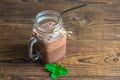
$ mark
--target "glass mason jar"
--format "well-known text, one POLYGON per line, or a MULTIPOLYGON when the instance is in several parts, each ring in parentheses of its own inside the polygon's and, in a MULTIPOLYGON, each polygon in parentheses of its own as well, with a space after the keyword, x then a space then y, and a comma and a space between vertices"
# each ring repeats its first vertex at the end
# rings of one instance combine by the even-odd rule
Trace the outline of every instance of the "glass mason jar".
POLYGON ((29 41, 29 58, 33 59, 34 60, 40 60, 46 63, 53 63, 59 60, 63 57, 65 56, 66 52, 66 32, 65 28, 64 30, 63 21, 61 17, 58 23, 57 22, 59 14, 59 13, 55 11, 47 10, 48 11, 43 11, 37 14, 35 18, 32 34, 33 34, 29 41))

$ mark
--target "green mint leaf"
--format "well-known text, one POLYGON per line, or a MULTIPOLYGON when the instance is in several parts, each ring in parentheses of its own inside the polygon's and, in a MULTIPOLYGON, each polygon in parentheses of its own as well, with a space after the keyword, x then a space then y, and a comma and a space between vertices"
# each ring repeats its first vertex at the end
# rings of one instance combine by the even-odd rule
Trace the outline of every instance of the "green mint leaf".
POLYGON ((51 77, 53 80, 57 78, 58 76, 55 74, 53 73, 52 72, 51 77))
POLYGON ((60 65, 58 65, 56 69, 56 74, 60 75, 61 76, 69 74, 69 71, 64 67, 60 65))
POLYGON ((69 71, 64 67, 60 65, 52 64, 46 64, 45 66, 48 71, 51 72, 51 77, 52 79, 56 79, 57 77, 62 76, 69 74, 69 71))
POLYGON ((56 64, 46 64, 45 67, 47 70, 53 73, 55 73, 56 69, 56 64))

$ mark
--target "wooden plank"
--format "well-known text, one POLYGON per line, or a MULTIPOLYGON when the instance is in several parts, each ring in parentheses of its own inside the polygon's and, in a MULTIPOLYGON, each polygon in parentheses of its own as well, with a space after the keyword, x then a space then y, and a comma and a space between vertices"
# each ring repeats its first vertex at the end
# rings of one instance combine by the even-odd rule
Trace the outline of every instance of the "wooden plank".
MULTIPOLYGON (((90 55, 101 54, 112 54, 116 55, 119 51, 120 47, 120 42, 119 45, 117 41, 111 42, 103 41, 105 42, 99 42, 99 44, 93 45, 93 44, 98 42, 96 41, 97 42, 93 41, 89 42, 87 40, 85 44, 85 41, 80 41, 82 42, 78 41, 80 42, 79 45, 77 45, 78 43, 66 45, 68 46, 67 49, 67 55, 65 56, 74 55, 85 55, 92 54, 90 55), (73 45, 77 44, 76 45, 76 46, 73 45), (99 46, 101 47, 96 47, 99 46), (89 44, 90 43, 92 44, 89 44), (85 46, 82 46, 83 45, 85 46)), ((23 45, 11 45, 13 46, 9 46, 5 48, 1 49, 0 54, 0 60, 6 60, 13 59, 17 59, 26 57, 27 53, 27 47, 23 45), (10 56, 12 57, 9 57, 10 56)))
MULTIPOLYGON (((70 74, 65 77, 67 77, 72 76, 70 77, 85 76, 104 76, 102 77, 106 76, 110 77, 111 76, 116 77, 120 75, 120 64, 119 58, 117 62, 113 59, 118 58, 120 57, 118 56, 116 56, 112 54, 95 54, 97 55, 93 55, 77 56, 70 56, 58 62, 60 64, 61 64, 67 68, 70 72, 70 74)), ((22 76, 49 76, 49 73, 45 71, 44 65, 37 63, 29 63, 31 62, 25 63, 19 63, 18 61, 18 64, 14 64, 14 62, 10 63, 6 63, 8 64, 3 63, 3 64, 1 63, 2 66, 0 68, 0 73, 7 76, 9 75, 10 77, 10 75, 13 76, 11 75, 22 76)))
MULTIPOLYGON (((100 40, 102 41, 90 40, 80 40, 76 41, 68 41, 67 44, 67 52, 68 54, 77 53, 89 53, 87 54, 92 53, 96 53, 94 52, 103 53, 108 53, 116 49, 116 47, 119 51, 120 47, 120 41, 112 41, 102 40, 104 41, 100 40)), ((6 42, 6 45, 4 41, 4 43, 1 43, 0 50, 1 50, 0 53, 6 53, 7 55, 7 51, 9 53, 11 51, 15 52, 24 51, 22 52, 27 51, 27 41, 24 42, 20 43, 16 42, 18 43, 11 42, 11 44, 9 43, 8 45, 6 42)))
MULTIPOLYGON (((87 41, 89 40, 86 40, 82 41, 76 41, 72 42, 74 41, 68 43, 67 46, 67 55, 78 54, 84 55, 91 54, 115 54, 119 52, 120 46, 120 41, 95 41, 97 40, 93 41, 95 40, 87 41)), ((3 46, 3 49, 1 45, 0 57, 1 55, 0 60, 1 58, 4 59, 8 57, 9 59, 10 57, 6 55, 9 55, 11 54, 11 59, 12 57, 13 56, 14 56, 14 58, 18 56, 19 58, 21 54, 22 56, 22 57, 27 54, 27 45, 18 44, 20 45, 10 44, 12 45, 7 45, 3 46), (13 53, 18 55, 15 56, 13 55, 13 53), (9 47, 4 47, 7 46, 9 47)))
MULTIPOLYGON (((68 39, 67 42, 68 40, 67 44, 68 48, 68 53, 73 53, 71 52, 77 53, 79 52, 102 51, 105 49, 107 50, 107 49, 111 51, 112 47, 113 49, 118 48, 120 47, 119 45, 120 35, 119 37, 120 31, 119 33, 120 27, 117 25, 112 25, 114 26, 110 25, 112 26, 90 26, 89 28, 87 27, 80 27, 80 29, 78 28, 73 28, 69 27, 67 28, 73 31, 72 39, 68 39)), ((0 42, 1 46, 0 44, 0 49, 1 51, 8 50, 15 50, 13 49, 20 51, 20 50, 24 50, 26 51, 28 41, 31 36, 31 31, 32 31, 31 29, 32 27, 28 25, 9 25, 9 27, 5 26, 1 26, 0 29, 0 36, 1 34, 0 39, 1 41, 0 42), (9 39, 9 43, 8 41, 9 39)))
MULTIPOLYGON (((73 32, 73 34, 71 34, 71 37, 67 39, 73 39, 84 40, 88 39, 89 40, 119 40, 120 38, 120 34, 119 36, 120 32, 119 31, 120 29, 119 25, 98 25, 94 26, 96 25, 92 26, 82 26, 71 24, 70 26, 70 24, 66 26, 66 30, 69 30, 73 32), (74 29, 71 25, 75 26, 74 29)), ((32 29, 32 25, 28 25, 24 24, 26 25, 20 24, 22 25, 1 25, 0 28, 0 36, 1 44, 8 40, 12 41, 13 42, 18 40, 18 41, 22 40, 23 41, 28 40, 31 36, 32 29)))
MULTIPOLYGON (((1 1, 0 11, 1 13, 0 12, 1 21, 2 19, 4 23, 4 19, 13 19, 11 20, 15 19, 22 20, 20 19, 24 20, 26 19, 28 20, 34 18, 35 15, 39 12, 45 10, 49 10, 47 9, 52 10, 59 11, 59 12, 66 8, 70 7, 71 6, 77 5, 83 2, 75 2, 75 0, 73 5, 73 2, 69 1, 65 1, 65 3, 63 3, 64 0, 62 1, 58 1, 61 3, 59 3, 56 1, 41 1, 37 3, 26 2, 18 1, 1 1), (2 4, 3 3, 5 4, 2 4), (55 4, 57 5, 54 5, 55 4), (67 5, 64 5, 65 4, 67 5)), ((109 20, 118 20, 120 19, 119 15, 120 17, 119 10, 120 12, 119 5, 115 4, 117 5, 111 4, 99 4, 99 1, 98 4, 92 4, 88 3, 88 6, 80 9, 74 10, 74 12, 73 11, 67 15, 66 15, 69 19, 71 15, 72 16, 73 13, 76 14, 81 14, 78 16, 87 16, 91 18, 94 18, 94 21, 93 22, 97 20, 102 18, 103 19, 108 19, 109 17, 109 20)), ((119 1, 120 0, 116 0, 118 1, 119 1)), ((109 0, 108 2, 110 2, 109 0)), ((120 2, 116 2, 118 3, 120 2)), ((67 19, 66 17, 65 19, 67 19)), ((114 3, 114 0, 113 1, 114 3)))
MULTIPOLYGON (((101 25, 103 24, 99 25, 94 25, 84 26, 80 26, 79 24, 77 25, 73 24, 69 24, 65 26, 66 28, 66 30, 71 30, 73 32, 72 37, 76 39, 112 39, 110 40, 117 39, 115 40, 119 39, 118 40, 120 39, 120 34, 119 36, 120 32, 119 33, 120 28, 119 25, 113 25, 115 24, 111 25, 101 25)), ((18 39, 16 38, 20 39, 24 39, 24 40, 29 38, 31 36, 32 28, 33 25, 22 24, 18 25, 14 25, 10 24, 12 25, 8 24, 10 25, 1 25, 0 28, 0 39, 3 40, 6 38, 11 39, 18 39), (17 33, 20 32, 22 33, 17 33)))
MULTIPOLYGON (((84 80, 114 80, 112 79, 117 80, 119 80, 120 77, 111 77, 103 76, 105 77, 98 76, 94 76, 90 77, 82 76, 78 77, 80 76, 74 77, 68 76, 70 77, 61 77, 56 80, 79 80, 77 79, 84 80)), ((35 79, 40 80, 38 79, 43 80, 52 80, 48 77, 36 76, 2 76, 1 78, 0 76, 1 80, 13 80, 15 79, 19 80, 17 79, 22 80, 37 80, 35 79)))
POLYGON ((90 1, 86 0, 67 0, 67 1, 80 2, 86 3, 97 4, 101 4, 99 3, 104 4, 119 4, 120 2, 119 0, 88 0, 90 1))
POLYGON ((101 3, 106 4, 104 3, 108 4, 119 3, 120 1, 118 0, 89 0, 91 1, 85 0, 56 0, 58 1, 54 0, 51 1, 47 0, 15 0, 17 1, 12 0, 8 1, 4 0, 1 1, 4 2, 20 2, 18 3, 23 2, 27 2, 25 3, 29 2, 27 3, 33 3, 46 2, 46 3, 49 2, 77 2, 90 3, 95 3, 93 4, 101 3))

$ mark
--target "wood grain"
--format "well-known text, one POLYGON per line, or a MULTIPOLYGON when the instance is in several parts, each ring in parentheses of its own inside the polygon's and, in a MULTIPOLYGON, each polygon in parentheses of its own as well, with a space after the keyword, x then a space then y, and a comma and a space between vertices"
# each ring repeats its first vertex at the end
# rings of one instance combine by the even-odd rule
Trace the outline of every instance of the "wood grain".
POLYGON ((73 31, 72 37, 68 38, 67 43, 67 54, 64 58, 56 63, 61 64, 67 68, 70 72, 70 74, 66 76, 60 77, 56 80, 120 80, 120 0, 51 0, 53 1, 47 0, 1 0, 0 3, 0 80, 51 80, 49 72, 46 71, 43 63, 41 62, 32 61, 27 58, 27 45, 28 41, 31 36, 32 27, 34 22, 34 18, 37 13, 44 10, 54 10, 60 12, 64 9, 68 8, 75 5, 83 3, 88 3, 86 7, 69 12, 63 16, 64 24, 67 30, 69 30, 73 31))

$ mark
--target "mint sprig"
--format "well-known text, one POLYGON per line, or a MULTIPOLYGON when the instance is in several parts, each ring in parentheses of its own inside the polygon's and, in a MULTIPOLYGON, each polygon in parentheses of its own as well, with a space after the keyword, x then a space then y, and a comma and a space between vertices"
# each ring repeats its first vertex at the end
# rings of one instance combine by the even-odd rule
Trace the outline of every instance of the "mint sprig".
POLYGON ((56 79, 57 77, 62 76, 69 74, 69 71, 64 67, 59 64, 60 65, 53 64, 49 63, 51 64, 46 64, 45 67, 50 73, 51 71, 51 77, 52 79, 56 79))

